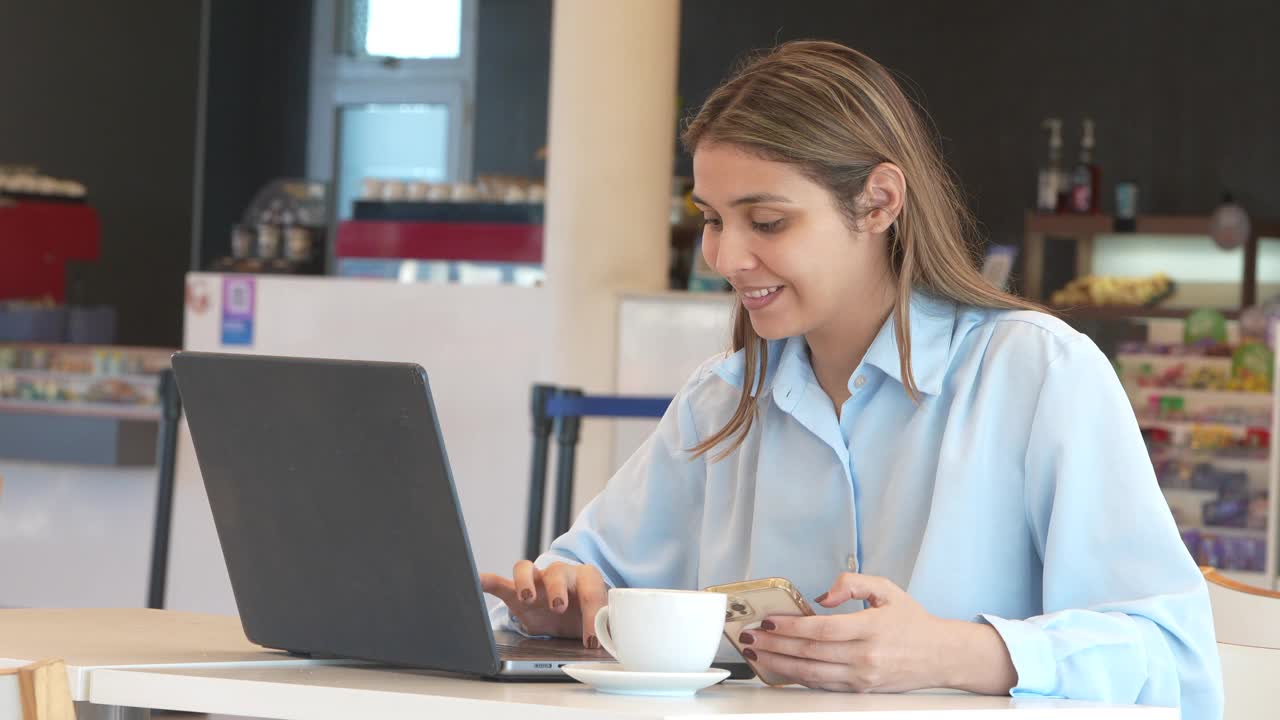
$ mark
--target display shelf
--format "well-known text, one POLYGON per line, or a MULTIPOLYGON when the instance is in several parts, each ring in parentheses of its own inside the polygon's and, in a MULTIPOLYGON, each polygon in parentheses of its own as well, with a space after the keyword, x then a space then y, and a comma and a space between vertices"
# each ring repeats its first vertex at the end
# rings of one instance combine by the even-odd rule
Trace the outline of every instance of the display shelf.
MULTIPOLYGON (((1044 300, 1053 288, 1044 288, 1045 248, 1047 242, 1067 241, 1073 243, 1075 252, 1074 277, 1082 277, 1092 272, 1095 243, 1109 236, 1138 234, 1157 235, 1209 236, 1210 232, 1210 215, 1139 215, 1127 224, 1111 216, 1102 214, 1083 215, 1046 213, 1030 210, 1024 214, 1024 234, 1020 282, 1025 295, 1034 300, 1044 300)), ((1265 218, 1251 218, 1251 232, 1245 242, 1240 280, 1240 303, 1237 309, 1250 306, 1257 301, 1257 266, 1259 237, 1280 237, 1280 220, 1265 218)), ((1127 308, 1121 309, 1097 308, 1110 317, 1185 317, 1186 310, 1156 308, 1127 308), (1165 312, 1178 313, 1173 315, 1157 314, 1165 312)), ((1082 312, 1091 313, 1095 309, 1087 309, 1082 312)))
POLYGON ((1135 383, 1126 382, 1125 384, 1131 395, 1138 394, 1148 397, 1153 395, 1162 396, 1179 396, 1185 399, 1226 406, 1266 407, 1272 403, 1272 393, 1266 392, 1227 390, 1208 390, 1185 388, 1140 386, 1135 383))
POLYGON ((1179 528, 1184 531, 1196 531, 1204 535, 1211 535, 1225 537, 1238 537, 1254 539, 1265 539, 1268 531, 1264 528, 1235 527, 1227 526, 1211 526, 1187 524, 1179 528))
POLYGON ((1235 422, 1210 420, 1174 419, 1138 415, 1137 419, 1140 427, 1145 428, 1187 429, 1202 428, 1222 428, 1243 432, 1250 428, 1269 428, 1270 423, 1235 422))
MULTIPOLYGON (((1027 232, 1056 237, 1072 238, 1087 235, 1136 234, 1209 236, 1211 227, 1209 215, 1137 215, 1132 230, 1119 230, 1115 219, 1111 216, 1102 214, 1085 215, 1048 213, 1027 211, 1024 226, 1027 232)), ((1251 227, 1255 235, 1261 237, 1280 237, 1280 220, 1251 218, 1251 227)))
POLYGON ((145 348, 87 345, 20 343, 0 343, 0 412, 12 414, 35 414, 155 422, 161 417, 157 401, 160 373, 168 367, 172 350, 165 348, 145 348))
POLYGON ((1178 397, 1197 406, 1210 405, 1264 409, 1270 406, 1273 398, 1270 389, 1222 387, 1231 381, 1234 365, 1233 357, 1217 355, 1138 353, 1120 352, 1115 355, 1114 364, 1123 384, 1136 406, 1152 397, 1178 397))
POLYGON ((1186 364, 1214 367, 1224 371, 1229 371, 1232 363, 1232 357, 1205 355, 1184 354, 1132 353, 1122 352, 1117 355, 1117 361, 1125 364, 1130 363, 1159 365, 1186 364))
POLYGON ((157 376, 153 374, 76 373, 22 368, 0 368, 0 374, 12 376, 55 381, 74 381, 81 382, 88 381, 117 380, 133 384, 149 384, 157 382, 157 376))
POLYGON ((155 463, 158 432, 163 417, 158 402, 161 372, 168 367, 172 349, 63 344, 0 343, 0 457, 25 461, 112 467, 143 466, 155 463))
MULTIPOLYGON (((1120 352, 1114 357, 1116 368, 1149 444, 1148 451, 1162 486, 1162 491, 1189 551, 1198 563, 1216 566, 1229 576, 1255 586, 1271 588, 1277 585, 1277 538, 1276 503, 1278 492, 1277 418, 1276 377, 1267 392, 1148 386, 1138 384, 1138 377, 1158 377, 1161 372, 1182 364, 1188 373, 1206 372, 1213 384, 1225 383, 1233 368, 1231 357, 1185 353, 1120 352), (1151 397, 1180 397, 1172 417, 1155 415, 1151 397), (1245 521, 1236 513, 1245 514, 1252 528, 1205 524, 1204 519, 1245 521), (1265 512, 1265 527, 1258 526, 1265 512), (1207 416, 1223 419, 1200 419, 1207 416)), ((1163 403, 1160 412, 1170 412, 1163 403)))
MULTIPOLYGON (((1192 309, 1155 306, 1128 306, 1120 305, 1106 306, 1082 305, 1080 306, 1051 306, 1050 311, 1068 321, 1103 320, 1181 319, 1187 317, 1192 309)), ((1239 308, 1214 308, 1228 319, 1238 319, 1240 312, 1239 308)))
POLYGON ((1162 493, 1168 498, 1172 500, 1198 502, 1211 500, 1217 497, 1218 492, 1210 490, 1202 490, 1191 488, 1183 488, 1161 487, 1162 493))
POLYGON ((1270 458, 1268 453, 1260 454, 1238 455, 1217 451, 1205 450, 1183 447, 1149 448, 1153 460, 1168 460, 1173 459, 1229 465, 1263 467, 1269 467, 1270 458))
POLYGON ((41 414, 114 419, 118 420, 159 421, 161 417, 161 412, 158 407, 149 405, 144 406, 123 404, 0 399, 0 412, 41 414))
POLYGON ((174 349, 124 346, 54 343, 0 342, 0 372, 57 372, 88 376, 135 377, 145 376, 151 381, 169 366, 174 349))

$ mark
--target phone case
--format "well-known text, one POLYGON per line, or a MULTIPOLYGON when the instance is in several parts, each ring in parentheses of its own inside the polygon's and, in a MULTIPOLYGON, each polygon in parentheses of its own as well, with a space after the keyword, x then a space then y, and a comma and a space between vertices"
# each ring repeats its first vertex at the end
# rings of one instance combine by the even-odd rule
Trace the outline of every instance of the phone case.
MULTIPOLYGON (((809 604, 788 580, 777 577, 727 584, 704 588, 710 592, 719 592, 727 595, 725 634, 730 643, 741 653, 744 647, 738 639, 741 632, 757 628, 762 620, 770 616, 805 616, 814 614, 809 604)), ((763 683, 773 686, 791 684, 787 679, 760 671, 754 663, 743 657, 763 683)))

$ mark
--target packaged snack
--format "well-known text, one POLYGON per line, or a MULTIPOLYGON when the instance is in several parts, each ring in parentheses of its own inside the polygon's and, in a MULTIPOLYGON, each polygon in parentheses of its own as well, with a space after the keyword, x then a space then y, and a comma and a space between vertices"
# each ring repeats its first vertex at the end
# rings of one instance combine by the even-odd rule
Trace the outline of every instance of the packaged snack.
POLYGON ((1187 316, 1184 325, 1184 342, 1189 345, 1204 344, 1218 344, 1225 343, 1227 339, 1225 317, 1218 311, 1206 308, 1194 311, 1187 316))

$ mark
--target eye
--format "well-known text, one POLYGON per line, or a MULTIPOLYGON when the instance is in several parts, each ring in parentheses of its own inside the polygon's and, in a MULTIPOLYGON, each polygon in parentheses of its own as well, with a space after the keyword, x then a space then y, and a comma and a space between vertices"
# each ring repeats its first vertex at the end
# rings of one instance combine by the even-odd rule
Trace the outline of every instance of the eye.
POLYGON ((704 227, 710 227, 715 230, 720 230, 722 226, 722 220, 718 218, 704 217, 704 227))
POLYGON ((766 223, 762 223, 753 221, 752 226, 755 231, 763 233, 771 233, 777 231, 781 226, 783 222, 782 218, 766 223))

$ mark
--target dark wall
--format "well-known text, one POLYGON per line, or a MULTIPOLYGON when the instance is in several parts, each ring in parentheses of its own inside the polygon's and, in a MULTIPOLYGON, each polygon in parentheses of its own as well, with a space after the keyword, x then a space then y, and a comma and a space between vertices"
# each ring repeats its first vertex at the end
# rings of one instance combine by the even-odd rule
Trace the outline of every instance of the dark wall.
POLYGON ((503 174, 539 178, 545 174, 545 163, 535 157, 537 150, 545 145, 547 134, 551 16, 551 0, 478 0, 474 174, 503 174))
MULTIPOLYGON (((1040 120, 1054 114, 1067 121, 1067 159, 1075 161, 1082 117, 1089 113, 1097 122, 1097 159, 1103 170, 1104 209, 1111 209, 1116 178, 1134 179, 1139 185, 1143 212, 1192 213, 1210 210, 1224 188, 1230 188, 1258 215, 1280 217, 1280 192, 1274 179, 1280 163, 1280 143, 1274 139, 1280 124, 1280 45, 1273 36, 1280 25, 1280 4, 1243 0, 1210 3, 1188 0, 1033 2, 926 0, 898 3, 837 0, 683 0, 678 90, 687 108, 696 108, 744 52, 795 38, 831 39, 857 47, 906 77, 940 129, 946 151, 991 239, 1004 244, 1020 240, 1023 210, 1034 203, 1036 170, 1048 152, 1040 120)), ((525 4, 511 0, 481 0, 480 71, 477 81, 477 169, 527 172, 526 159, 545 141, 546 83, 550 14, 544 2, 515 22, 505 6, 525 4), (501 51, 501 62, 484 54, 501 51)), ((676 170, 688 174, 689 162, 682 158, 676 170)))
POLYGON ((123 0, 107 3, 70 0, 10 1, 0 2, 0 162, 34 164, 48 174, 85 181, 102 223, 101 261, 73 269, 70 279, 72 301, 115 305, 119 313, 118 339, 121 343, 178 345, 183 304, 183 273, 189 264, 193 186, 197 67, 200 3, 163 0, 123 0))
POLYGON ((1119 3, 1088 0, 1074 3, 985 0, 896 3, 746 0, 688 0, 684 3, 680 87, 687 98, 702 100, 740 51, 786 39, 818 37, 840 41, 862 50, 910 79, 944 138, 944 148, 994 241, 1011 242, 1020 238, 1023 210, 1034 203, 1036 169, 1047 155, 1046 135, 1038 128, 1042 119, 1053 114, 1067 120, 1067 159, 1076 160, 1082 116, 1097 120, 1097 160, 1103 170, 1104 210, 1112 208, 1115 179, 1137 180, 1143 212, 1206 213, 1229 187, 1259 215, 1280 216, 1280 196, 1274 180, 1280 153, 1274 130, 1280 126, 1280 86, 1273 75, 1280 66, 1280 48, 1273 39, 1280 22, 1280 5, 1254 1, 1151 0, 1119 3))
POLYGON ((212 260, 229 254, 231 226, 238 221, 255 194, 266 182, 279 177, 305 177, 307 140, 312 4, 310 0, 215 0, 211 4, 203 204, 199 238, 200 258, 194 258, 193 269, 206 269, 212 260))

